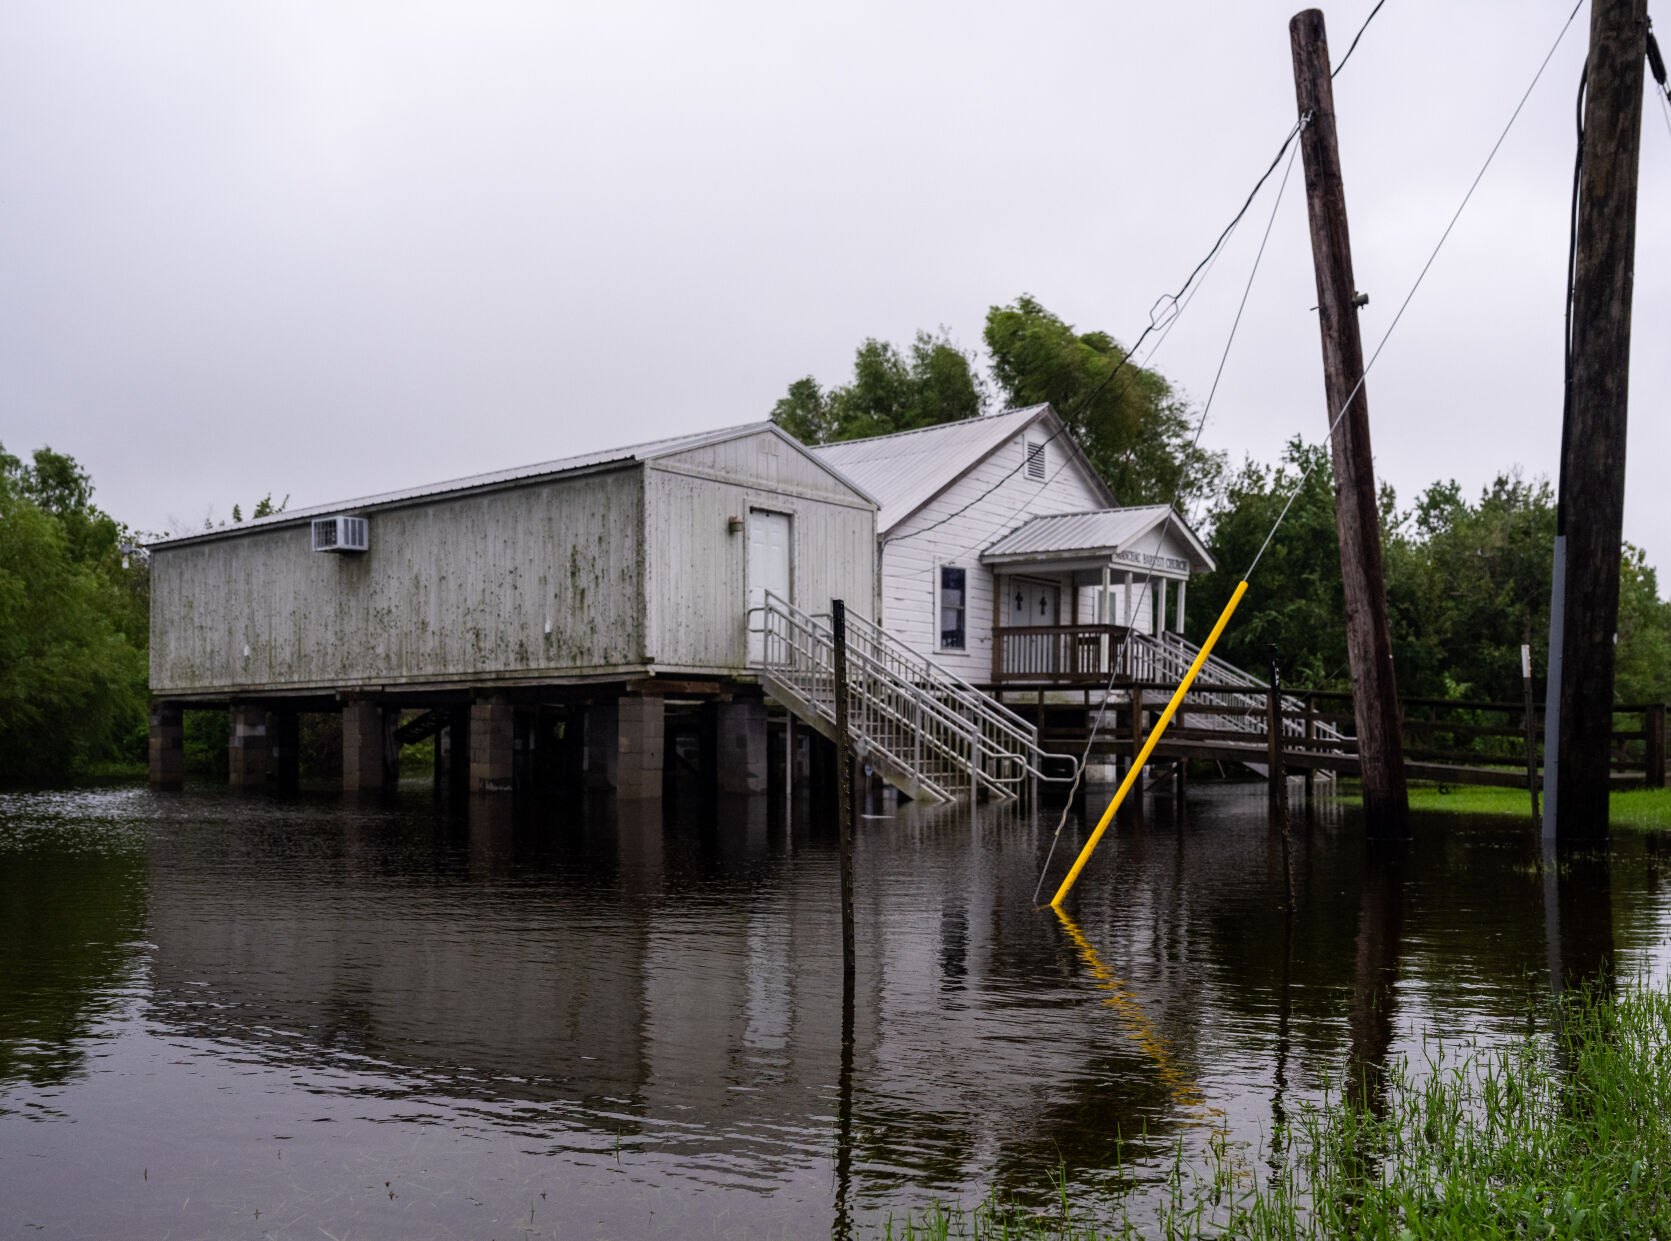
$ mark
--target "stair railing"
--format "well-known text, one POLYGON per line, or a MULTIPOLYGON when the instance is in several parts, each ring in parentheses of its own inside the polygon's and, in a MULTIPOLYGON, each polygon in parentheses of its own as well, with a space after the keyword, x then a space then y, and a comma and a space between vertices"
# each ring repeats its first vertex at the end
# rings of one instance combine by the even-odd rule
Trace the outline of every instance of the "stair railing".
MULTIPOLYGON (((983 741, 983 756, 1001 783, 1011 784, 1016 776, 1048 782, 1071 783, 1079 767, 1075 756, 1047 754, 1039 745, 1036 727, 970 683, 956 676, 873 622, 850 613, 847 618, 849 650, 859 649, 898 678, 920 688, 941 703, 971 721, 983 741)), ((818 614, 814 619, 827 623, 827 614, 818 614)))
MULTIPOLYGON (((948 799, 981 785, 1002 796, 1013 796, 1011 786, 1026 778, 1024 769, 1008 770, 1003 762, 991 763, 978 727, 939 700, 898 676, 864 647, 848 643, 849 726, 862 754, 878 753, 939 797, 948 799)), ((831 627, 768 591, 762 603, 748 610, 748 626, 752 641, 758 635, 759 657, 754 661, 770 684, 834 727, 834 635, 831 627)))

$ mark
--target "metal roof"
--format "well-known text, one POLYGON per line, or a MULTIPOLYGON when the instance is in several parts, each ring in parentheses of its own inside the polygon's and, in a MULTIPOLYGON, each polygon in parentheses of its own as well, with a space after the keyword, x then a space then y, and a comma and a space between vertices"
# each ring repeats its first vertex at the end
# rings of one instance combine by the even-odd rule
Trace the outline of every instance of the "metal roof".
MULTIPOLYGON (((825 444, 810 449, 814 454, 880 501, 877 532, 885 534, 1027 426, 1045 417, 1060 425, 1049 405, 1042 404, 998 414, 987 415, 889 435, 825 444)), ((1069 435, 1060 438, 1073 454, 1080 454, 1069 435)), ((1102 486, 1100 479, 1086 463, 1087 472, 1102 486)))
MULTIPOLYGON (((315 517, 392 507, 450 493, 486 490, 568 474, 650 460, 761 431, 770 431, 805 454, 808 449, 769 420, 744 424, 459 478, 360 498, 290 510, 230 526, 184 533, 147 544, 150 548, 166 547, 307 521, 315 517)), ((874 499, 864 488, 855 485, 833 462, 813 458, 867 499, 874 499)))
POLYGON ((1151 539, 1171 513, 1171 531, 1178 533, 1190 550, 1196 568, 1211 572, 1217 565, 1197 535, 1168 505, 1149 505, 1034 517, 993 542, 981 553, 983 562, 1018 558, 1059 559, 1094 556, 1111 556, 1121 551, 1156 552, 1159 538, 1151 539))

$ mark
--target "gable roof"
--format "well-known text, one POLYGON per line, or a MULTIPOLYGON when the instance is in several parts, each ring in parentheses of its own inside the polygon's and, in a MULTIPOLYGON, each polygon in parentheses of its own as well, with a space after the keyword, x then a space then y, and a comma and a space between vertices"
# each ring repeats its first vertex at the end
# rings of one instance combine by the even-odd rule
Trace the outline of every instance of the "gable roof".
POLYGON ((1041 422, 1046 435, 1065 447, 1111 506, 1115 499, 1049 404, 1044 404, 887 435, 829 443, 811 448, 811 452, 876 498, 880 504, 877 527, 879 535, 888 533, 1022 431, 1041 422))
POLYGON ((300 523, 319 517, 348 512, 361 513, 405 505, 434 497, 494 490, 571 474, 623 467, 766 431, 816 463, 870 503, 878 503, 874 497, 828 461, 819 458, 773 422, 765 420, 495 471, 339 502, 286 511, 235 525, 188 533, 154 541, 146 546, 159 548, 239 535, 250 531, 300 523))
POLYGON ((1205 545, 1187 523, 1169 505, 1149 505, 1034 517, 990 544, 981 554, 982 563, 1002 563, 1006 561, 1111 556, 1126 550, 1152 555, 1158 548, 1158 537, 1153 544, 1146 541, 1155 532, 1171 517, 1169 532, 1177 532, 1189 549, 1195 568, 1210 572, 1217 566, 1205 545))

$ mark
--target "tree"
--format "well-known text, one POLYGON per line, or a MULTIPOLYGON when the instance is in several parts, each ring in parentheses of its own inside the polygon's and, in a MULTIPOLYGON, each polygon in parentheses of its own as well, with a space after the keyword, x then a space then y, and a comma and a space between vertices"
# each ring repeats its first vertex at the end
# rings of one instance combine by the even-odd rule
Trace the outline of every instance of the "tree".
POLYGON ((1025 294, 1010 305, 990 308, 983 337, 992 359, 993 379, 1010 404, 1017 407, 1050 403, 1121 504, 1167 503, 1178 497, 1185 506, 1212 493, 1225 468, 1222 454, 1207 453, 1194 444, 1194 429, 1186 405, 1163 376, 1130 362, 1127 351, 1109 334, 1098 331, 1081 333, 1025 294))
POLYGON ((145 570, 122 566, 120 548, 126 531, 91 504, 92 484, 72 459, 42 448, 28 466, 0 448, 0 782, 43 782, 69 778, 100 762, 143 754, 146 698, 146 589, 138 584, 145 570))
POLYGON ((947 423, 981 414, 986 404, 986 384, 974 367, 971 356, 956 348, 943 328, 937 337, 919 331, 906 355, 888 343, 869 337, 856 349, 853 382, 824 391, 811 375, 794 382, 772 411, 772 420, 802 442, 814 444, 868 437, 947 423))
POLYGON ((1203 626, 1220 614, 1290 498, 1294 497, 1277 537, 1269 543, 1233 620, 1220 640, 1218 653, 1232 662, 1256 671, 1266 665, 1270 645, 1276 645, 1292 682, 1319 688, 1340 685, 1347 669, 1343 594, 1328 450, 1295 438, 1289 442, 1277 466, 1269 467, 1249 460, 1225 483, 1208 514, 1208 543, 1218 568, 1191 583, 1192 613, 1203 626))

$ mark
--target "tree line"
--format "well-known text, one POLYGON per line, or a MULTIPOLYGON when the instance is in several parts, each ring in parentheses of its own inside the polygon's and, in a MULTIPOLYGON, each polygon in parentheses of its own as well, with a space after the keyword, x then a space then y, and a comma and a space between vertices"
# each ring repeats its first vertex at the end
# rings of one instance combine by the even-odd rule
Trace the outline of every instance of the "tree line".
MULTIPOLYGON (((1348 676, 1331 473, 1324 446, 1295 438, 1276 462, 1229 466, 1224 456, 1195 446, 1189 404, 1160 372, 1135 364, 1111 334, 1078 330, 1026 296, 989 311, 983 336, 990 367, 940 333, 921 333, 904 349, 873 338, 859 344, 850 381, 825 387, 811 376, 794 381, 772 412, 773 420, 809 444, 884 434, 978 416, 992 408, 1051 403, 1121 504, 1162 503, 1178 493, 1219 566, 1193 583, 1190 628, 1198 634, 1217 615, 1291 493, 1314 464, 1220 647, 1226 659, 1260 670, 1274 645, 1293 685, 1344 689, 1348 676)), ((98 775, 113 765, 140 770, 146 757, 150 578, 139 535, 93 503, 93 482, 72 457, 43 446, 26 461, 0 448, 0 784, 49 783, 98 775)), ((1545 667, 1555 499, 1548 483, 1509 472, 1471 498, 1452 480, 1432 483, 1406 508, 1385 485, 1380 495, 1390 619, 1400 692, 1406 696, 1518 700, 1521 644, 1531 644, 1539 672, 1545 667)), ((1616 694, 1622 703, 1671 700, 1671 614, 1643 549, 1627 546, 1621 574, 1616 694)), ((187 748, 205 764, 224 764, 225 720, 192 717, 187 748)), ((251 508, 252 518, 283 510, 269 495, 251 508)))

